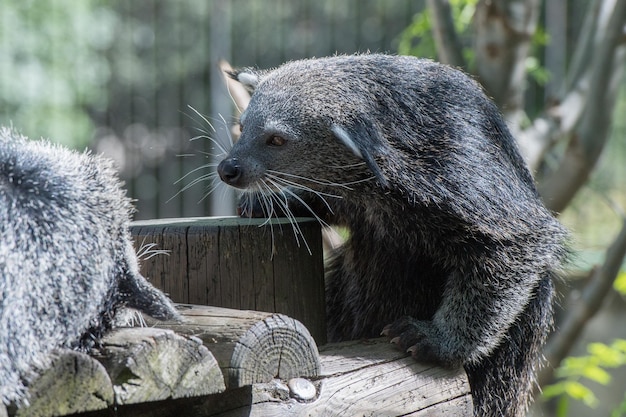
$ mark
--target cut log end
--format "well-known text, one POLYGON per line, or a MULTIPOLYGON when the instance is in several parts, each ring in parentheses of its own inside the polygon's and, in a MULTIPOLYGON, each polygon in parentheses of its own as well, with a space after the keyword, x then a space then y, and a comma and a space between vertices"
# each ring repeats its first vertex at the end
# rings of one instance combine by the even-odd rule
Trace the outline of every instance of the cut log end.
POLYGON ((307 329, 298 321, 280 314, 274 314, 252 326, 239 340, 234 349, 229 369, 229 387, 239 387, 267 381, 273 378, 285 380, 297 377, 308 377, 317 376, 320 371, 319 355, 314 341, 307 329))
POLYGON ((228 388, 233 388, 270 381, 275 378, 286 380, 297 377, 313 377, 318 375, 321 369, 318 350, 315 341, 305 326, 297 320, 284 315, 251 311, 236 310, 217 307, 186 305, 179 305, 179 310, 185 318, 185 322, 158 322, 147 319, 148 323, 180 333, 200 338, 215 356, 227 379, 226 384, 228 388))
POLYGON ((30 395, 29 406, 19 408, 15 414, 16 417, 46 417, 59 416, 95 410, 103 410, 113 404, 114 396, 111 381, 105 369, 98 361, 83 353, 61 348, 53 354, 51 364, 33 383, 29 388, 30 395))
POLYGON ((116 404, 130 404, 212 394, 225 390, 223 376, 214 357, 198 339, 180 336, 169 330, 150 328, 127 328, 114 330, 104 337, 99 358, 108 370, 114 385, 116 404))

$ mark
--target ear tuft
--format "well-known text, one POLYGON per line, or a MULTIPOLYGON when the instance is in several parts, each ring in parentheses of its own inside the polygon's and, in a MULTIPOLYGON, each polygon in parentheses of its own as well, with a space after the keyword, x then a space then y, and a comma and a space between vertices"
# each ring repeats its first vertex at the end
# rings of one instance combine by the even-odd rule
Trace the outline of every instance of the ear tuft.
POLYGON ((349 133, 342 127, 337 125, 332 125, 331 129, 337 139, 353 152, 355 155, 361 159, 364 159, 361 151, 358 146, 354 141, 349 133))
POLYGON ((362 123, 358 123, 348 128, 334 124, 331 126, 331 130, 338 141, 347 147, 354 155, 363 160, 374 175, 379 184, 385 188, 389 188, 389 183, 382 171, 375 158, 384 153, 384 148, 382 144, 382 139, 372 126, 367 126, 362 123))
POLYGON ((245 69, 230 71, 226 71, 227 75, 235 80, 239 82, 247 89, 251 92, 253 92, 259 83, 261 78, 260 73, 250 68, 245 68, 245 69))

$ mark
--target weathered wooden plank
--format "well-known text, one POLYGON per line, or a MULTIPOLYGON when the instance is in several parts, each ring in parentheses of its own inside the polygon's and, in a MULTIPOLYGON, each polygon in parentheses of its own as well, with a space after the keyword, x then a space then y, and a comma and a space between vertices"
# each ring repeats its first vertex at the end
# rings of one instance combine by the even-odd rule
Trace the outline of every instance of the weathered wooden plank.
POLYGON ((237 309, 241 309, 241 299, 240 292, 241 280, 245 280, 249 277, 241 267, 241 256, 240 235, 238 226, 219 227, 219 247, 220 285, 221 291, 219 300, 215 300, 215 305, 224 306, 237 309))
POLYGON ((169 330, 151 328, 120 328, 109 333, 102 339, 102 346, 96 356, 106 368, 114 385, 115 405, 131 404, 205 395, 221 392, 225 389, 224 379, 216 360, 199 339, 182 337, 169 330))
POLYGON ((473 404, 471 394, 468 393, 460 397, 451 399, 446 401, 406 415, 406 417, 468 417, 473 416, 473 404))
POLYGON ((14 415, 18 417, 51 417, 105 409, 114 403, 113 387, 110 379, 104 367, 96 360, 86 354, 67 349, 57 350, 53 355, 50 366, 42 372, 41 376, 35 380, 29 388, 30 395, 29 406, 19 408, 14 415))
POLYGON ((163 229, 162 240, 163 248, 168 250, 168 256, 162 257, 163 263, 162 281, 164 284, 164 291, 169 295, 171 299, 178 302, 189 303, 187 271, 180 266, 188 264, 187 253, 187 227, 176 225, 167 226, 163 229))
POLYGON ((208 397, 193 404, 186 404, 184 410, 187 415, 223 417, 334 416, 396 416, 433 417, 438 416, 469 417, 473 415, 470 387, 463 369, 449 370, 419 364, 410 357, 394 349, 386 340, 378 339, 373 341, 340 343, 324 346, 321 353, 322 374, 317 378, 295 384, 288 380, 278 379, 235 390, 228 390, 218 396, 208 397), (314 390, 314 398, 309 400, 299 399, 297 395, 306 384, 314 390))
POLYGON ((417 363, 411 358, 405 358, 387 362, 381 362, 374 366, 358 368, 346 373, 327 377, 324 381, 318 407, 314 409, 319 415, 332 410, 339 415, 357 415, 375 411, 381 415, 403 415, 424 410, 468 394, 469 388, 466 381, 459 380, 464 371, 460 370, 449 371, 440 368, 428 367, 417 363))
MULTIPOLYGON (((316 280, 298 279, 304 270, 315 276, 324 276, 323 263, 315 264, 309 264, 307 253, 317 242, 321 242, 321 232, 317 229, 318 235, 314 235, 309 228, 298 227, 297 231, 300 235, 295 243, 299 245, 298 250, 290 250, 286 247, 294 246, 294 239, 279 239, 276 243, 276 257, 274 261, 274 280, 277 291, 275 295, 276 311, 289 311, 292 317, 309 317, 312 313, 322 314, 322 318, 326 316, 326 308, 320 311, 316 306, 319 300, 325 300, 323 280, 316 280), (279 256, 284 252, 286 256, 279 256)), ((307 327, 312 334, 326 334, 326 322, 321 320, 315 320, 311 317, 306 323, 307 327)), ((281 233, 292 233, 289 224, 281 233)), ((326 342, 326 338, 321 339, 315 338, 321 346, 326 342)))
POLYGON ((274 301, 275 299, 274 266, 272 260, 272 249, 271 231, 266 228, 259 230, 259 226, 240 227, 241 243, 241 259, 244 271, 247 271, 249 279, 242 282, 245 287, 242 291, 243 308, 261 311, 277 311, 274 301))
POLYGON ((201 339, 213 354, 224 373, 227 387, 234 388, 261 382, 267 382, 275 378, 287 379, 300 376, 314 377, 320 373, 320 366, 318 352, 315 342, 306 328, 296 320, 280 314, 238 310, 207 306, 179 305, 179 309, 185 318, 185 323, 171 322, 148 322, 159 327, 173 330, 178 333, 196 336, 201 339))
POLYGON ((325 343, 326 334, 323 283, 323 256, 321 246, 321 231, 316 221, 308 219, 297 219, 300 231, 299 242, 295 239, 292 226, 287 219, 244 219, 232 217, 204 218, 166 219, 136 222, 130 227, 138 246, 143 242, 156 243, 159 249, 169 251, 169 255, 158 255, 142 261, 141 271, 156 286, 168 293, 175 302, 205 304, 238 309, 251 309, 283 313, 304 323, 319 344, 325 343))
POLYGON ((207 305, 216 304, 220 298, 221 292, 219 257, 219 247, 218 243, 219 229, 217 226, 190 226, 187 232, 188 260, 189 269, 188 273, 188 277, 190 289, 189 294, 189 303, 194 304, 207 305))

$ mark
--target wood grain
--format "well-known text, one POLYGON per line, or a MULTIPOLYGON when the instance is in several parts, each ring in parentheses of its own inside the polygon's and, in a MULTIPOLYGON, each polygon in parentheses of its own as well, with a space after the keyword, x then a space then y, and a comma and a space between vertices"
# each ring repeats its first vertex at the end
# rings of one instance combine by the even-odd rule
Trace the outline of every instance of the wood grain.
POLYGON ((168 255, 156 255, 141 261, 141 272, 156 286, 168 294, 174 302, 283 313, 304 323, 319 345, 326 342, 323 257, 319 224, 312 219, 297 219, 297 239, 293 228, 287 219, 244 219, 233 217, 203 218, 166 219, 134 222, 131 228, 137 249, 146 244, 155 244, 156 249, 168 251, 168 255))

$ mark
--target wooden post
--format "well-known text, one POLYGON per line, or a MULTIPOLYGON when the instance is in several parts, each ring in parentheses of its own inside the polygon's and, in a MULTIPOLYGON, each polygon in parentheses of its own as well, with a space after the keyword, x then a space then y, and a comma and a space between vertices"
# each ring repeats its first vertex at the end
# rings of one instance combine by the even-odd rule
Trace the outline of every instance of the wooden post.
POLYGON ((149 324, 201 339, 206 347, 212 352, 224 375, 226 386, 231 389, 259 383, 265 383, 277 378, 286 380, 296 377, 316 377, 320 371, 319 355, 317 347, 309 332, 300 322, 282 314, 239 310, 208 306, 178 305, 178 309, 185 318, 185 322, 160 322, 147 318, 149 324))
POLYGON ((142 221, 134 222, 131 228, 138 253, 143 245, 155 244, 154 249, 168 251, 167 255, 142 256, 141 271, 154 285, 168 294, 174 302, 283 313, 300 321, 307 327, 317 344, 324 344, 326 340, 325 311, 321 233, 318 223, 311 219, 297 219, 297 228, 286 219, 244 219, 233 217, 191 218, 142 221))

